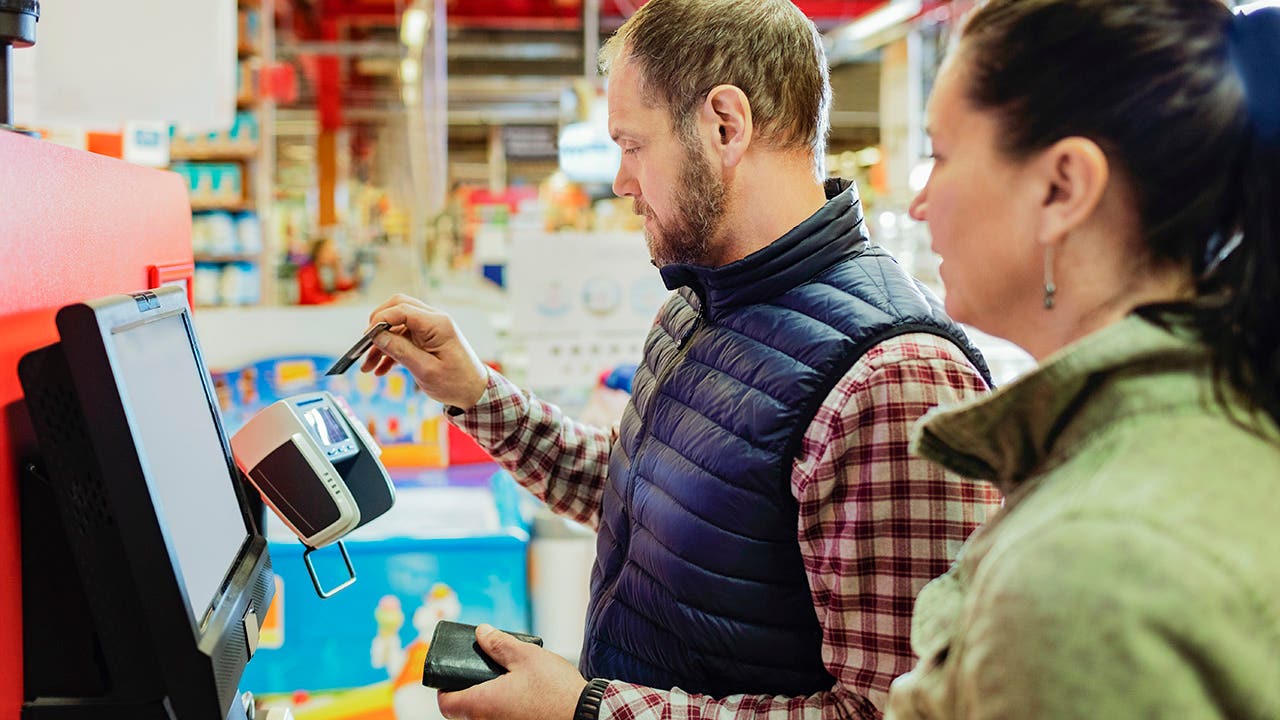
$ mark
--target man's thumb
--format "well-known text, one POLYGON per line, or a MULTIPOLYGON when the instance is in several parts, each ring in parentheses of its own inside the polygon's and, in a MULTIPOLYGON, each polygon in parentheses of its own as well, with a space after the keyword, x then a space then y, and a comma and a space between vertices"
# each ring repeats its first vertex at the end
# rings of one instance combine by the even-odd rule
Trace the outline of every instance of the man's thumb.
POLYGON ((411 359, 413 351, 417 350, 410 339, 396 332, 390 331, 384 331, 375 336, 373 343, 384 354, 397 362, 408 367, 406 360, 411 359))
POLYGON ((521 651, 526 649, 519 646, 525 645, 510 635, 487 624, 479 624, 476 632, 477 642, 482 650, 496 662, 504 668, 511 669, 513 663, 517 663, 522 655, 521 651))

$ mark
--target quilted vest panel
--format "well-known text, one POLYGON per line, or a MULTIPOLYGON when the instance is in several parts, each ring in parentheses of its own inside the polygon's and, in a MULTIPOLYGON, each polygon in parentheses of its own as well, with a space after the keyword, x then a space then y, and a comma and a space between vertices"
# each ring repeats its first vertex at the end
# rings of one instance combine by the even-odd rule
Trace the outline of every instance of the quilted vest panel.
POLYGON ((797 541, 798 506, 790 490, 791 467, 804 432, 827 394, 868 348, 888 337, 909 332, 930 332, 953 340, 985 375, 986 365, 929 292, 910 277, 886 252, 868 244, 855 191, 842 184, 822 211, 761 252, 719 269, 673 266, 662 269, 669 287, 682 287, 667 302, 649 336, 610 463, 604 495, 581 668, 584 674, 723 697, 734 693, 804 695, 829 689, 835 681, 821 663, 821 635, 797 541))

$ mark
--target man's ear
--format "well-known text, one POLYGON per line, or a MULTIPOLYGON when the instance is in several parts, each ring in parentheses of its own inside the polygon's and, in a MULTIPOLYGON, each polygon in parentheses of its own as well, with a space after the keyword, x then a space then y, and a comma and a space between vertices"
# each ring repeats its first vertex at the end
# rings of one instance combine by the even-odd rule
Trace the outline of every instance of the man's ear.
POLYGON ((753 135, 753 123, 750 103, 744 92, 738 87, 731 85, 721 85, 712 89, 708 94, 700 114, 700 124, 710 129, 713 133, 714 148, 720 157, 722 165, 727 168, 734 167, 741 161, 749 146, 753 135))
POLYGON ((1109 161, 1100 147, 1090 139, 1074 136, 1060 140, 1042 152, 1040 158, 1036 160, 1034 170, 1043 192, 1038 242, 1057 245, 1092 217, 1106 192, 1110 177, 1109 161))

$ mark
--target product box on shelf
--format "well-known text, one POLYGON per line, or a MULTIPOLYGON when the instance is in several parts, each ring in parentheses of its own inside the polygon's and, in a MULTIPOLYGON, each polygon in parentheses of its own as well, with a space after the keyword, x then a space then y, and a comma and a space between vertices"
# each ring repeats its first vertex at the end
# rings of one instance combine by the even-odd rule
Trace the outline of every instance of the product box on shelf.
POLYGON ((219 302, 224 305, 250 305, 259 303, 261 282, 260 272, 257 266, 252 263, 242 261, 223 263, 219 281, 219 302))
POLYGON ((219 263, 196 262, 194 267, 193 280, 193 289, 194 303, 198 306, 214 306, 223 304, 221 295, 223 264, 219 263))
POLYGON ((237 67, 237 93, 236 100, 238 105, 245 106, 253 104, 259 98, 258 73, 260 62, 257 57, 247 57, 239 60, 237 67))
POLYGON ((260 301, 261 289, 261 276, 259 267, 254 263, 243 261, 228 262, 220 261, 217 262, 196 262, 194 270, 194 303, 200 306, 217 306, 251 305, 260 301))
POLYGON ((224 211, 194 212, 192 220, 192 243, 193 253, 197 256, 208 256, 231 255, 239 252, 239 243, 236 236, 235 226, 232 214, 224 211))
POLYGON ((255 7, 239 7, 238 12, 238 30, 237 35, 239 39, 238 48, 241 54, 255 54, 261 49, 254 44, 261 31, 261 24, 262 20, 260 9, 255 7))
POLYGON ((257 151, 260 134, 259 121, 253 112, 241 110, 236 113, 232 126, 228 130, 211 132, 185 132, 174 126, 170 126, 170 140, 171 154, 180 158, 211 159, 219 157, 249 156, 257 151))
POLYGON ((252 212, 244 212, 232 213, 227 211, 215 210, 194 213, 192 220, 192 242, 193 252, 198 260, 230 256, 250 256, 261 252, 262 246, 261 226, 257 214, 252 212))
POLYGON ((242 200, 244 196, 243 185, 243 172, 240 165, 232 163, 220 163, 205 165, 212 179, 210 187, 210 191, 214 202, 233 204, 242 200))
POLYGON ((261 252, 263 246, 261 221, 255 212, 242 212, 234 215, 233 219, 235 226, 235 234, 238 245, 237 252, 244 254, 256 254, 261 252))
POLYGON ((198 208, 210 206, 233 206, 241 202, 244 196, 243 173, 240 164, 232 163, 179 162, 170 167, 187 181, 192 204, 198 208))

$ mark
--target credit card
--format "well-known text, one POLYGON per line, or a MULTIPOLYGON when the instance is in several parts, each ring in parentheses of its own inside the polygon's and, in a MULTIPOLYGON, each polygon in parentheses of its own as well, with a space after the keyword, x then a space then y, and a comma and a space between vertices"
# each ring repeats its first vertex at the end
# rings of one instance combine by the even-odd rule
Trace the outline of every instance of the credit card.
POLYGON ((376 335, 391 328, 388 322, 379 322, 371 328, 342 356, 338 360, 325 374, 330 375, 338 375, 347 371, 371 346, 376 335))

